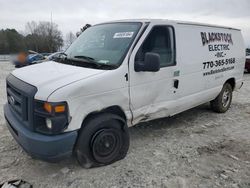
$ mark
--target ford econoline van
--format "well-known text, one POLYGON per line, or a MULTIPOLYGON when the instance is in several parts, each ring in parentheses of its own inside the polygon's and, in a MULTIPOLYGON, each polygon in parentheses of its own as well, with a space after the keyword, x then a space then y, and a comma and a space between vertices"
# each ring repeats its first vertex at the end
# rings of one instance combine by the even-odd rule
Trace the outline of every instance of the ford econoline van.
POLYGON ((70 47, 55 60, 15 70, 7 77, 7 102, 4 108, 4 112, 10 132, 23 149, 33 157, 49 161, 56 161, 74 154, 81 165, 86 168, 110 164, 125 157, 129 148, 129 135, 128 128, 138 123, 164 117, 168 117, 210 101, 212 110, 219 113, 225 113, 230 107, 234 90, 238 89, 242 86, 245 58, 245 49, 243 40, 240 30, 233 28, 188 22, 163 20, 123 20, 94 25, 82 33, 70 47))

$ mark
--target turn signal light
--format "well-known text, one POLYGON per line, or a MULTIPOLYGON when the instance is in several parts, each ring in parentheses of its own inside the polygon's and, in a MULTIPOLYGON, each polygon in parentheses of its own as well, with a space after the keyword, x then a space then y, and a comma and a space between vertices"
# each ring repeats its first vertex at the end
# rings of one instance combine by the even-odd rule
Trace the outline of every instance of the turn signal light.
POLYGON ((55 112, 58 113, 65 112, 65 106, 63 105, 58 105, 60 106, 55 106, 55 112))
POLYGON ((61 105, 53 106, 49 103, 47 102, 45 103, 44 104, 44 108, 48 113, 52 113, 53 111, 57 113, 60 113, 65 112, 66 108, 65 105, 59 104, 61 105))

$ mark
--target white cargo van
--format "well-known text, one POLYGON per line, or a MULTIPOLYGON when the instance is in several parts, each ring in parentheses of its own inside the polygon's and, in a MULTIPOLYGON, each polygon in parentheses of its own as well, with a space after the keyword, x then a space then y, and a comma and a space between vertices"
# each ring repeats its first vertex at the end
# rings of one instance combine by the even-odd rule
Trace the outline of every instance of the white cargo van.
POLYGON ((224 113, 229 109, 231 103, 233 91, 239 89, 243 83, 243 75, 245 59, 245 49, 241 33, 238 29, 188 22, 161 20, 122 20, 94 25, 81 34, 73 44, 56 60, 30 66, 13 71, 7 78, 7 95, 8 101, 4 108, 4 112, 10 132, 17 141, 31 156, 50 161, 56 161, 74 153, 81 165, 86 168, 109 164, 125 157, 129 147, 129 137, 128 128, 140 122, 147 121, 158 118, 171 116, 204 103, 211 102, 211 107, 215 112, 224 113))

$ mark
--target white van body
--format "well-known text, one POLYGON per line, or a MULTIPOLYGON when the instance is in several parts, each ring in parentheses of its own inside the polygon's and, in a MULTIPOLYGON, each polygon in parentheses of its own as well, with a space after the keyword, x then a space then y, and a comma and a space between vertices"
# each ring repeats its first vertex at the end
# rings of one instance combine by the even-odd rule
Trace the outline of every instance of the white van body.
MULTIPOLYGON (((103 24, 116 23, 139 22, 141 26, 122 62, 118 68, 111 70, 104 70, 67 65, 51 61, 15 70, 11 74, 20 80, 36 87, 37 91, 34 97, 35 100, 51 102, 67 101, 69 112, 71 119, 67 127, 63 132, 69 132, 79 130, 86 117, 93 112, 98 112, 111 107, 119 108, 124 113, 128 127, 132 126, 140 122, 152 120, 158 118, 171 116, 204 103, 214 100, 218 96, 221 91, 223 86, 227 81, 231 81, 234 90, 239 89, 243 83, 243 77, 245 58, 245 48, 242 36, 240 30, 231 28, 195 23, 177 21, 161 20, 123 20, 103 24), (138 51, 152 30, 161 26, 168 28, 171 42, 172 64, 168 66, 162 67, 156 72, 136 71, 134 66, 136 55, 138 51)), ((159 46, 162 45, 159 41, 159 46)))

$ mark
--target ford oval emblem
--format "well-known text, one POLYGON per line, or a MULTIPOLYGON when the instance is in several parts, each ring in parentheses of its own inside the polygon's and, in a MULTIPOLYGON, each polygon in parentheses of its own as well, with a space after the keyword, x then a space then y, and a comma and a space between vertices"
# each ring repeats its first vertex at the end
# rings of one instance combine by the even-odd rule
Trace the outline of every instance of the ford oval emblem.
POLYGON ((10 104, 14 105, 15 104, 15 100, 13 96, 10 96, 9 99, 10 104))

